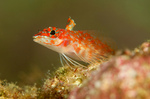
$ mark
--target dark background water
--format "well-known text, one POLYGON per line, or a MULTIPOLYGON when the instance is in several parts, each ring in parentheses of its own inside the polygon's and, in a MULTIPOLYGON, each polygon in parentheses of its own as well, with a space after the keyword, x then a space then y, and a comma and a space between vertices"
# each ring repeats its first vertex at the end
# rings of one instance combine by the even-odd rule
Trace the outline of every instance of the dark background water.
POLYGON ((97 35, 101 36, 101 33, 110 38, 114 40, 118 49, 130 48, 132 49, 148 39, 150 39, 150 1, 142 0, 23 0, 1 0, 0 3, 0 79, 6 79, 9 81, 16 81, 20 84, 33 84, 33 82, 42 82, 41 78, 44 79, 45 75, 49 69, 51 74, 55 70, 60 66, 59 57, 57 53, 46 48, 34 42, 32 36, 44 28, 50 26, 55 26, 61 28, 65 28, 67 21, 68 17, 70 16, 74 19, 77 24, 74 30, 95 30, 101 32, 97 32, 97 35))

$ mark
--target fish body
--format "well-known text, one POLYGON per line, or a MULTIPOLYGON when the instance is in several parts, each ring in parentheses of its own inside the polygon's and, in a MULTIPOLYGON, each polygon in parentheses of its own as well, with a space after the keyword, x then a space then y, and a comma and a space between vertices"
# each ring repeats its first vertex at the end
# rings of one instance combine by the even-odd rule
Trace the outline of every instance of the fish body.
POLYGON ((67 24, 65 29, 62 29, 54 27, 49 27, 44 29, 38 33, 33 36, 35 42, 36 42, 52 50, 57 52, 62 55, 65 55, 65 58, 70 59, 70 58, 81 61, 88 63, 92 63, 99 60, 104 58, 113 53, 113 50, 106 44, 105 44, 102 42, 97 38, 92 37, 89 33, 82 31, 74 31, 72 30, 75 25, 76 25, 73 19, 69 18, 68 20, 69 24, 68 25, 67 24), (71 57, 69 58, 67 58, 67 56, 71 57))

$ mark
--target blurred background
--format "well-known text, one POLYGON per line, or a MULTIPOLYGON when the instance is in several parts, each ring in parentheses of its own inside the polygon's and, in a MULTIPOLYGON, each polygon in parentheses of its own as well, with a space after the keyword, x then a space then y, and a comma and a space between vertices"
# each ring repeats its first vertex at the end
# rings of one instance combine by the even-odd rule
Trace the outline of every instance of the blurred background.
POLYGON ((19 84, 32 84, 36 83, 40 84, 49 70, 50 74, 60 66, 59 55, 55 52, 50 50, 45 47, 34 42, 32 36, 44 28, 49 26, 53 26, 61 28, 66 28, 67 20, 70 15, 75 21, 77 25, 73 30, 92 30, 101 31, 96 35, 101 35, 101 33, 115 41, 116 45, 118 49, 123 49, 128 48, 132 49, 136 47, 146 40, 150 39, 150 1, 142 0, 23 0, 1 0, 0 3, 0 80, 6 79, 11 82, 16 82, 19 84))

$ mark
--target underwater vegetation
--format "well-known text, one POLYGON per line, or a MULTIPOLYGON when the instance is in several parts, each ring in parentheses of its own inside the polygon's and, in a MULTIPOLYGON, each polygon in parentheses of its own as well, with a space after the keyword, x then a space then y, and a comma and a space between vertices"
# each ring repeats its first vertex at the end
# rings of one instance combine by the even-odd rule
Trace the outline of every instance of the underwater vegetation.
POLYGON ((41 87, 37 87, 36 85, 32 86, 23 86, 21 87, 14 83, 10 83, 5 80, 4 81, 0 81, 0 98, 3 99, 11 98, 12 99, 68 99, 85 99, 89 98, 94 99, 135 99, 148 99, 150 96, 150 62, 150 41, 146 41, 138 47, 133 50, 133 51, 128 49, 121 51, 117 51, 115 55, 106 60, 101 61, 101 63, 97 63, 89 65, 87 68, 80 67, 78 66, 74 66, 74 68, 70 68, 72 67, 66 65, 62 67, 58 68, 59 69, 55 71, 53 75, 50 75, 46 77, 41 87))

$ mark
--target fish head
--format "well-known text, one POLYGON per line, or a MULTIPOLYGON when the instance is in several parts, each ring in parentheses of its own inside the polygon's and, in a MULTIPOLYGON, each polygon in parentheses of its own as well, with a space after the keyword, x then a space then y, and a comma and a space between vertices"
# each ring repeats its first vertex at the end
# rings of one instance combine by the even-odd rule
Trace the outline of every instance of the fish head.
POLYGON ((50 27, 43 29, 43 30, 38 32, 38 33, 33 36, 33 41, 34 41, 48 48, 58 52, 61 52, 61 46, 60 46, 63 41, 62 36, 65 30, 64 29, 60 29, 55 27, 50 27))

